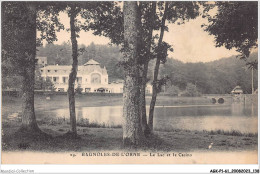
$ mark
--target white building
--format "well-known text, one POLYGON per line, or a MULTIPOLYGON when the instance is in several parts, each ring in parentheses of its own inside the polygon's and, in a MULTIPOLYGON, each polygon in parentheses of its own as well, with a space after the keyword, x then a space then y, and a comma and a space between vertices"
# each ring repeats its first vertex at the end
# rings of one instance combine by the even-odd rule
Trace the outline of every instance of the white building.
MULTIPOLYGON (((101 68, 99 63, 91 59, 86 63, 82 66, 78 66, 77 79, 76 78, 75 88, 80 87, 78 88, 82 88, 82 92, 95 92, 116 93, 123 93, 123 84, 122 82, 118 83, 108 83, 108 76, 106 68, 101 68)), ((72 66, 60 65, 49 65, 42 68, 40 68, 41 74, 41 76, 45 79, 52 81, 56 89, 56 91, 67 91, 68 87, 68 83, 69 75, 71 71, 72 66)), ((152 89, 151 85, 147 85, 147 93, 151 93, 152 89)))

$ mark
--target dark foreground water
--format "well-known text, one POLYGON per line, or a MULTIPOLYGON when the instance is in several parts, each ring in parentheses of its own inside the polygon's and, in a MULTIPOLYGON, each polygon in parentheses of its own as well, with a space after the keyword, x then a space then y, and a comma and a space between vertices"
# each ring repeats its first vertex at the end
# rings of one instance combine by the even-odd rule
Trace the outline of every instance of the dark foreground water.
MULTIPOLYGON (((258 132, 258 127, 257 109, 257 105, 249 104, 245 105, 242 103, 234 103, 227 105, 223 104, 207 105, 191 105, 169 106, 158 106, 155 108, 154 119, 154 127, 161 129, 175 129, 196 130, 200 131, 205 130, 219 130, 230 131, 234 130, 239 131, 243 133, 254 133, 258 132)), ((77 119, 79 123, 82 120, 87 120, 91 123, 96 123, 108 125, 120 125, 122 121, 122 106, 103 106, 101 107, 82 107, 76 109, 77 119)), ((44 113, 39 115, 41 117, 47 117, 69 119, 69 109, 58 109, 51 111, 44 111, 44 113)))

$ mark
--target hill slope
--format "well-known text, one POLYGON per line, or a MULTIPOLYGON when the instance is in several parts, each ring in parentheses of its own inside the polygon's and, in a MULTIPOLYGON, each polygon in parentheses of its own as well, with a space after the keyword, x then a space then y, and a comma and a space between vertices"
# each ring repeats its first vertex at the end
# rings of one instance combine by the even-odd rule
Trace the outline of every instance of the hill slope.
MULTIPOLYGON (((162 77, 166 75, 170 77, 169 85, 174 85, 184 90, 188 82, 195 85, 201 93, 216 93, 220 94, 229 93, 237 85, 241 86, 245 93, 251 93, 251 71, 245 67, 246 62, 233 56, 228 58, 224 58, 214 61, 206 63, 186 63, 173 59, 169 58, 165 64, 160 67, 160 76, 162 77)), ((79 56, 79 65, 86 63, 89 59, 93 59, 99 62, 102 66, 106 66, 110 81, 117 79, 123 79, 123 69, 117 66, 118 62, 122 59, 123 55, 120 52, 120 48, 116 46, 98 45, 93 43, 88 46, 81 45, 78 47, 86 50, 83 54, 79 56)), ((37 56, 47 56, 49 65, 50 64, 71 65, 71 57, 70 44, 64 43, 61 45, 57 45, 49 44, 44 47, 38 48, 37 56)), ((149 71, 148 75, 149 79, 152 79, 152 74, 154 66, 153 60, 149 65, 149 71)), ((258 60, 258 54, 253 52, 248 60, 258 60)), ((254 88, 257 89, 257 71, 254 72, 254 88)))

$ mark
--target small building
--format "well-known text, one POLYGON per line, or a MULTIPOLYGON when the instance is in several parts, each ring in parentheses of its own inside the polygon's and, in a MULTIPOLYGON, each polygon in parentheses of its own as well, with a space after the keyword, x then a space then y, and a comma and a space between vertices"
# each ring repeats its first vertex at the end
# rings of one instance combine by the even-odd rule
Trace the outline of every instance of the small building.
POLYGON ((233 94, 238 95, 243 94, 243 90, 242 89, 240 86, 236 86, 231 92, 231 94, 233 94))

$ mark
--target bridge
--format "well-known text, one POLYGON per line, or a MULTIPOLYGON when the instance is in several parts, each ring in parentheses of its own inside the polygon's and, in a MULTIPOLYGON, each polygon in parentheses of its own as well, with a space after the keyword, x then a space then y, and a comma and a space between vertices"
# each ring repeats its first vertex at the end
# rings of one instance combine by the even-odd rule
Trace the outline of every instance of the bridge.
POLYGON ((203 95, 203 96, 211 100, 212 103, 220 103, 218 104, 227 103, 231 103, 229 104, 236 102, 241 102, 246 103, 257 102, 258 96, 257 94, 242 94, 238 95, 226 94, 207 94, 203 95))

